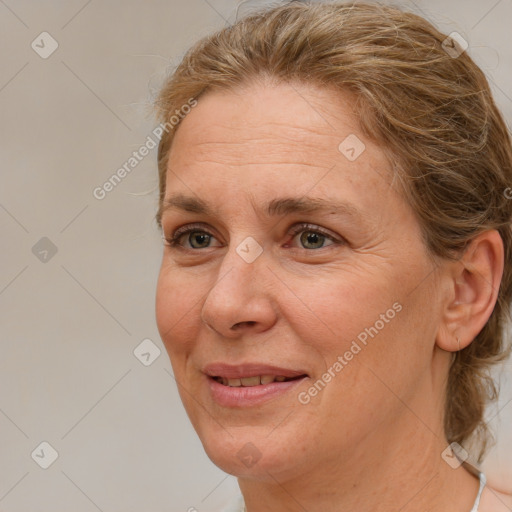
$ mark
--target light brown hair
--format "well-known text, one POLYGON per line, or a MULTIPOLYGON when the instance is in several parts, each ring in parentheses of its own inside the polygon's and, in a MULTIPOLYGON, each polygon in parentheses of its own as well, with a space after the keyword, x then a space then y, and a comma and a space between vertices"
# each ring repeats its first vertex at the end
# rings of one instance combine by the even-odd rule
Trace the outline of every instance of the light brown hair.
MULTIPOLYGON (((471 438, 479 447, 478 462, 482 459, 491 436, 483 417, 485 405, 497 396, 496 386, 488 371, 491 365, 506 358, 511 352, 503 331, 509 320, 512 291, 512 200, 506 197, 505 190, 512 185, 512 153, 510 137, 505 123, 493 100, 488 83, 483 73, 465 51, 458 58, 446 52, 446 36, 421 17, 392 7, 360 3, 355 4, 291 2, 254 13, 203 39, 190 49, 176 70, 163 86, 155 103, 159 119, 164 123, 192 97, 197 99, 208 90, 236 88, 264 76, 283 82, 297 81, 349 91, 355 94, 362 133, 383 146, 394 162, 394 172, 402 186, 404 194, 420 221, 426 247, 430 254, 440 258, 459 258, 469 242, 484 230, 497 229, 505 247, 505 267, 496 305, 487 323, 470 345, 458 352, 448 376, 444 420, 447 441, 462 444, 471 438)), ((158 158, 160 194, 160 207, 156 217, 159 226, 164 195, 168 154, 175 131, 169 130, 161 139, 158 158)))

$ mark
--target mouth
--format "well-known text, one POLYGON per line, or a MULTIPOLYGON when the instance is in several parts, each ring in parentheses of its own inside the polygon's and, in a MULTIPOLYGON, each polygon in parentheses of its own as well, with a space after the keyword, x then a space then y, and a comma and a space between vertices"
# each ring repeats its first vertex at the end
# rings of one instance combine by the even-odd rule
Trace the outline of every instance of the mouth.
POLYGON ((207 378, 210 395, 215 402, 224 407, 237 408, 254 406, 284 396, 309 377, 308 373, 300 369, 293 369, 257 363, 248 363, 236 365, 229 365, 222 363, 214 363, 203 368, 203 372, 207 378))
POLYGON ((265 385, 275 382, 285 382, 302 379, 302 378, 307 377, 307 373, 293 377, 288 377, 281 375, 263 375, 248 377, 234 378, 228 378, 220 376, 212 376, 211 378, 225 386, 232 387, 251 387, 265 385))

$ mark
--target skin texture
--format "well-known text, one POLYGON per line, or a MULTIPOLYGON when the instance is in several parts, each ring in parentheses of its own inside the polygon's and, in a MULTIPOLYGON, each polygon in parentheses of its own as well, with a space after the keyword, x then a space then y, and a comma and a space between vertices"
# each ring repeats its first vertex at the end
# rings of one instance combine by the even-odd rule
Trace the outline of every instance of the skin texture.
POLYGON ((422 241, 419 223, 392 180, 392 170, 383 150, 360 132, 351 95, 303 84, 272 84, 261 80, 232 91, 209 91, 179 126, 169 156, 166 198, 179 193, 206 201, 214 212, 211 216, 168 208, 162 216, 163 235, 170 239, 178 227, 199 223, 197 230, 211 238, 183 235, 180 247, 165 246, 157 290, 156 317, 186 411, 210 459, 223 470, 237 476, 249 511, 432 511, 469 512, 478 490, 478 480, 462 466, 453 470, 440 456, 447 446, 442 423, 444 388, 453 350, 469 345, 492 313, 503 268, 503 246, 497 231, 487 231, 474 240, 460 261, 452 262, 430 258, 422 241), (212 400, 202 367, 218 360, 230 364, 260 362, 306 371, 310 377, 286 394, 254 407, 223 407, 212 400), (359 219, 328 212, 267 216, 262 206, 274 198, 305 196, 348 203, 360 213, 359 219), (374 324, 397 302, 402 308, 307 405, 299 402, 297 393, 308 390, 350 347, 359 334, 374 324), (349 134, 355 134, 367 148, 352 162, 337 148, 349 134), (250 235, 264 250, 252 264, 243 260, 235 249, 250 235), (330 236, 308 239, 309 227, 294 235, 290 229, 303 222, 327 231, 330 236), (237 453, 251 442, 260 458, 248 467, 237 453))

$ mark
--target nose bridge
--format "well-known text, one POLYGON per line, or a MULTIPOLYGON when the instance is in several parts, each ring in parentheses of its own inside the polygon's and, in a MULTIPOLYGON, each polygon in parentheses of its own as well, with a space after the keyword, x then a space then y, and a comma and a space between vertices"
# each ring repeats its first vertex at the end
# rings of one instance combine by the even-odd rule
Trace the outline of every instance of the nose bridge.
POLYGON ((265 285, 270 273, 262 246, 251 236, 242 239, 242 241, 230 246, 219 268, 217 279, 207 295, 203 304, 202 313, 202 318, 205 323, 223 335, 228 336, 233 334, 232 326, 242 323, 253 326, 257 329, 267 329, 274 321, 275 315, 272 304, 272 300, 268 294, 271 287, 265 285))
POLYGON ((244 294, 249 298, 257 293, 258 284, 264 283, 263 274, 268 271, 266 258, 263 255, 263 248, 252 236, 247 236, 241 241, 230 245, 220 267, 217 280, 210 292, 210 294, 215 291, 224 293, 229 292, 241 298, 244 294))

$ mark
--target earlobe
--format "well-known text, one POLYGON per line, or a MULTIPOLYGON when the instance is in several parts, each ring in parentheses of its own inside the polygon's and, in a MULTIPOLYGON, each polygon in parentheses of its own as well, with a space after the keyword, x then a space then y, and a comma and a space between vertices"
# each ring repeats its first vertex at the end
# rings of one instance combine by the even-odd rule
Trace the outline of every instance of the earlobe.
POLYGON ((442 320, 436 339, 437 346, 444 350, 454 352, 469 345, 482 329, 491 315, 496 303, 504 266, 504 253, 503 242, 497 230, 489 230, 480 234, 471 241, 461 258, 450 266, 450 271, 443 276, 446 285, 445 289, 449 290, 449 299, 445 302, 442 314, 442 320), (456 340, 460 339, 460 346, 456 340))

